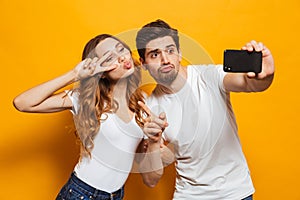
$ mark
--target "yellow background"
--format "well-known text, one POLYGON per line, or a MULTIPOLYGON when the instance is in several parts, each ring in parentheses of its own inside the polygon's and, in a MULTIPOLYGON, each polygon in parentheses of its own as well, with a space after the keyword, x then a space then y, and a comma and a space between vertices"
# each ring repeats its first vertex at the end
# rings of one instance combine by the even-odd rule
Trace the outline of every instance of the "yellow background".
MULTIPOLYGON (((209 54, 215 63, 222 63, 222 53, 225 48, 239 48, 247 42, 253 39, 264 42, 271 50, 274 56, 276 65, 276 75, 273 85, 266 92, 254 94, 233 94, 232 99, 239 127, 239 132, 244 151, 248 161, 256 191, 254 196, 256 200, 279 199, 300 200, 300 171, 299 148, 300 144, 299 127, 299 115, 300 111, 299 100, 300 44, 299 40, 300 0, 254 0, 250 1, 236 0, 198 0, 142 1, 124 0, 112 1, 90 0, 18 0, 0 0, 1 36, 0 41, 1 69, 1 96, 0 100, 1 122, 0 157, 0 199, 53 199, 67 179, 77 160, 78 149, 72 129, 72 115, 68 112, 49 114, 34 114, 20 113, 13 108, 12 101, 16 95, 28 88, 59 75, 72 68, 80 59, 84 44, 91 38, 100 33, 118 34, 127 30, 136 29, 149 22, 158 18, 164 19, 181 32, 195 39, 209 54)), ((169 166, 158 186, 153 189, 145 188, 138 174, 131 174, 126 185, 125 200, 142 199, 149 200, 156 199, 171 199, 174 183, 174 166, 169 166)))

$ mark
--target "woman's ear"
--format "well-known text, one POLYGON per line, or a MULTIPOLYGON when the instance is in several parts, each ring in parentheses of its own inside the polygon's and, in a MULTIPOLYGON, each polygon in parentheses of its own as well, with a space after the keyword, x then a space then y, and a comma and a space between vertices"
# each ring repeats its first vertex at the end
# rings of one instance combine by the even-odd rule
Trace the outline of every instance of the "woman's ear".
POLYGON ((99 79, 105 79, 106 78, 105 74, 101 73, 99 73, 98 76, 99 79))

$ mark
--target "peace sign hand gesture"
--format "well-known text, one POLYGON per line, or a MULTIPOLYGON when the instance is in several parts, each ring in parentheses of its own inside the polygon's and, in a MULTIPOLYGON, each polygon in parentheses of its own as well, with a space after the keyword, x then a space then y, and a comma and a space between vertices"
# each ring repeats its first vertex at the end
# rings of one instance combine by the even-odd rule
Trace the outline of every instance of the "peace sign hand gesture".
POLYGON ((101 73, 115 69, 118 66, 114 65, 113 65, 106 67, 101 66, 101 64, 105 58, 104 57, 99 59, 100 58, 94 57, 93 59, 89 58, 87 58, 80 62, 74 69, 75 75, 76 73, 76 81, 79 80, 81 80, 95 75, 99 73, 101 73))

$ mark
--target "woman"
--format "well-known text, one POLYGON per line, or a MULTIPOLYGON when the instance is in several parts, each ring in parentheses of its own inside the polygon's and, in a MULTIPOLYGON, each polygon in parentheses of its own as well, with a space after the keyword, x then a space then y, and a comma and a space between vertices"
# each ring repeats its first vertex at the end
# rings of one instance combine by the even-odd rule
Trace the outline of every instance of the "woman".
POLYGON ((70 109, 74 115, 74 119, 76 127, 76 134, 80 140, 81 151, 80 152, 80 159, 76 166, 70 178, 58 195, 56 199, 113 199, 122 199, 124 195, 124 184, 128 176, 132 166, 135 152, 143 137, 143 133, 139 126, 142 125, 142 114, 138 101, 144 102, 143 96, 141 92, 138 88, 141 78, 140 69, 134 64, 129 47, 117 38, 107 34, 102 34, 94 38, 87 43, 84 49, 82 57, 83 61, 78 64, 75 68, 60 76, 26 91, 21 94, 14 99, 14 105, 18 110, 23 112, 46 113, 56 112, 70 109), (60 89, 79 80, 79 87, 71 91, 57 92, 60 89))

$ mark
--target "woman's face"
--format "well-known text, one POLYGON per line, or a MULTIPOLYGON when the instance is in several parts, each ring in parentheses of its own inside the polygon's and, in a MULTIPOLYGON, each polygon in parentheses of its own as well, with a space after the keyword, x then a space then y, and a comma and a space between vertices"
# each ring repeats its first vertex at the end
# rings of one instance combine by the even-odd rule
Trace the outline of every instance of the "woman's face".
POLYGON ((104 67, 115 65, 117 67, 112 70, 107 72, 107 77, 111 80, 116 81, 122 78, 126 78, 134 72, 134 65, 132 57, 129 50, 124 47, 120 42, 112 38, 107 38, 98 43, 95 49, 96 54, 99 58, 103 60, 100 65, 104 67))

